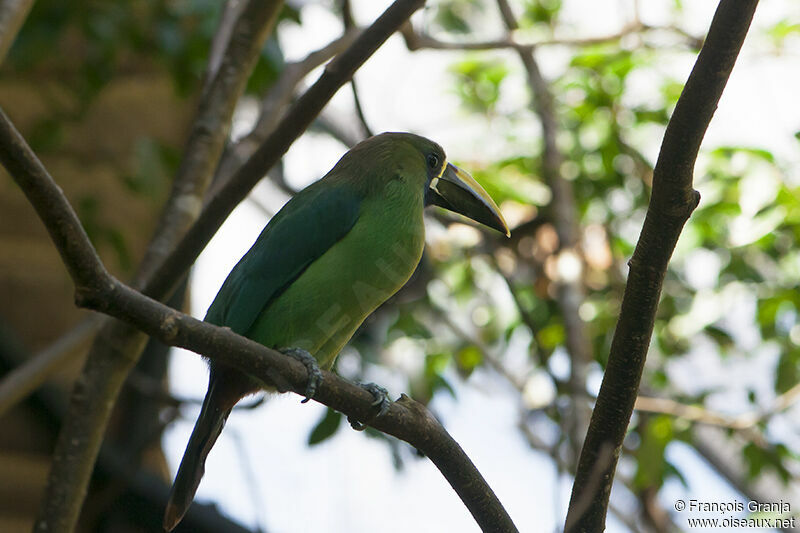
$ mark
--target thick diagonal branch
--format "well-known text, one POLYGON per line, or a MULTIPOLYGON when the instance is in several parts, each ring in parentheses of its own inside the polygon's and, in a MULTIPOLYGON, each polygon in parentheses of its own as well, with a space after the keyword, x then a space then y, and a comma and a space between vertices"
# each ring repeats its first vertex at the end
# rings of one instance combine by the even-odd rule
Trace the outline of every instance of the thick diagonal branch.
POLYGON ((667 266, 683 226, 699 201, 699 195, 692 187, 694 164, 703 138, 745 38, 758 0, 721 0, 713 19, 708 35, 668 125, 654 172, 652 195, 642 232, 631 260, 629 276, 623 299, 620 316, 613 339, 608 363, 578 465, 566 523, 566 531, 596 532, 604 530, 606 513, 618 457, 634 405, 654 324, 655 315, 667 266), (602 465, 599 451, 610 444, 614 451, 612 460, 602 465), (593 488, 589 482, 600 463, 603 481, 593 488))

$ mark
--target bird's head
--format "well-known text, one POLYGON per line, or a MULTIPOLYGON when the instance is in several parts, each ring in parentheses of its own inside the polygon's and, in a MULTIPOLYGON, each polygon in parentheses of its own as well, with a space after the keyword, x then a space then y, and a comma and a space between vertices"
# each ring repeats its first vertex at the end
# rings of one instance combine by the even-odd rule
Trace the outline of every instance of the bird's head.
MULTIPOLYGON (((368 159, 384 168, 391 167, 395 170, 411 176, 414 181, 413 185, 423 187, 424 202, 425 206, 436 205, 460 214, 509 236, 510 231, 497 205, 485 190, 465 171, 448 162, 443 149, 436 143, 426 138, 408 133, 383 133, 365 140, 350 151, 354 154, 369 152, 368 159)), ((391 178, 392 171, 387 177, 391 178)))

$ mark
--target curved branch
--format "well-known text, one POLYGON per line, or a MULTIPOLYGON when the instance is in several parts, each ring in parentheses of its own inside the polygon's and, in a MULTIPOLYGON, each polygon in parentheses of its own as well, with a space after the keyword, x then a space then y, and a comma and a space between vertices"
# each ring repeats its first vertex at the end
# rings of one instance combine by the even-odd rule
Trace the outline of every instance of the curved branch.
POLYGON ((91 336, 97 332, 104 322, 99 315, 91 315, 80 322, 46 348, 34 354, 3 376, 0 380, 0 417, 13 407, 24 400, 44 383, 52 375, 63 368, 65 364, 73 360, 78 355, 86 352, 76 349, 87 344, 91 336))
MULTIPOLYGON (((302 363, 224 328, 217 327, 179 312, 144 295, 118 281, 105 270, 74 212, 59 188, 41 165, 17 164, 37 161, 4 113, 0 109, 0 159, 34 205, 48 229, 76 284, 76 300, 78 305, 108 314, 131 324, 168 345, 182 347, 234 366, 284 391, 292 391, 304 396, 307 380, 306 368, 302 363), (20 147, 18 151, 7 150, 8 146, 20 147), (87 273, 80 272, 88 266, 87 273)), ((376 419, 373 396, 361 387, 329 372, 323 372, 323 379, 313 399, 413 445, 431 459, 451 485, 484 531, 501 532, 517 532, 516 528, 492 490, 463 450, 424 406, 404 395, 390 406, 386 413, 376 419)), ((57 496, 74 489, 71 484, 56 484, 52 490, 57 496)), ((70 530, 62 524, 51 526, 59 530, 70 530)))
MULTIPOLYGON (((617 42, 628 35, 659 31, 674 32, 684 39, 689 46, 699 49, 702 44, 702 40, 676 27, 670 26, 656 26, 645 24, 637 19, 626 24, 617 31, 609 34, 587 37, 555 38, 526 41, 514 38, 513 34, 503 38, 481 41, 444 41, 427 34, 417 32, 409 21, 401 30, 407 48, 411 51, 415 51, 424 49, 450 51, 479 51, 503 49, 514 49, 529 52, 535 48, 547 46, 561 46, 580 47, 617 42)), ((506 1, 501 8, 501 14, 506 21, 509 15, 513 18, 513 13, 506 1)))
MULTIPOLYGON (((356 115, 360 123, 364 137, 370 137, 374 135, 366 119, 362 106, 358 88, 354 76, 350 82, 350 86, 353 98, 356 115)), ((356 26, 353 18, 350 0, 341 0, 340 7, 342 14, 343 25, 346 31, 356 26)))
POLYGON ((664 414, 689 421, 711 426, 715 426, 745 432, 749 439, 761 443, 765 442, 764 436, 755 427, 767 421, 772 417, 790 408, 800 400, 800 382, 776 397, 765 407, 761 409, 748 411, 735 415, 726 414, 712 410, 700 405, 685 404, 669 398, 650 397, 638 395, 633 409, 639 411, 664 414))
POLYGON ((643 229, 631 260, 629 278, 624 294, 620 316, 613 340, 606 370, 578 465, 567 518, 570 531, 602 531, 618 456, 634 405, 651 336, 662 285, 667 266, 683 226, 699 201, 699 194, 692 188, 693 170, 699 148, 745 38, 757 4, 757 0, 721 0, 713 19, 707 38, 667 127, 653 177, 653 189, 643 229), (591 486, 590 479, 599 464, 602 468, 602 482, 596 488, 591 486), (612 459, 605 465, 599 451, 610 444, 614 448, 612 459), (583 502, 589 501, 589 505, 581 512, 576 508, 583 502))

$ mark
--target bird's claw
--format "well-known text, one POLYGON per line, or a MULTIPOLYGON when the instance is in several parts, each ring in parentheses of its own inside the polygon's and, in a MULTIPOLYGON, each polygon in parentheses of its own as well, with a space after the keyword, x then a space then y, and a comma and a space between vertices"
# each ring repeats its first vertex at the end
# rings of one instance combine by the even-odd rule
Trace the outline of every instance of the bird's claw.
MULTIPOLYGON (((384 388, 374 383, 359 383, 359 386, 368 392, 372 394, 375 399, 371 405, 378 408, 378 411, 373 418, 379 417, 385 414, 388 410, 391 404, 391 401, 388 397, 388 391, 384 388)), ((358 431, 363 431, 366 427, 366 425, 352 417, 348 417, 348 421, 352 428, 358 431)))
POLYGON ((305 397, 300 403, 306 403, 313 398, 319 385, 323 378, 322 373, 315 358, 307 351, 299 348, 298 348, 291 347, 279 349, 280 352, 293 358, 301 362, 306 368, 308 376, 308 381, 305 392, 305 397))

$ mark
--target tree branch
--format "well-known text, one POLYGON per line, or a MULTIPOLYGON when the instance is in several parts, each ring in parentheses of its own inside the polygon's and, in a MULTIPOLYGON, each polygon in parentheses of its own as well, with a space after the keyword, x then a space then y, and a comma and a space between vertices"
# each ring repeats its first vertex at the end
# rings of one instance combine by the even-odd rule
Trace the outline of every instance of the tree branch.
POLYGON ((17 404, 24 400, 37 389, 52 375, 59 370, 76 355, 84 351, 76 349, 88 342, 89 337, 99 330, 103 322, 100 316, 92 315, 84 319, 46 348, 39 352, 31 355, 24 363, 20 364, 3 376, 0 382, 0 417, 17 404))
MULTIPOLYGON (((355 77, 350 80, 350 85, 356 114, 361 126, 363 137, 370 137, 374 135, 367 121, 363 110, 355 77)), ((356 27, 355 22, 353 18, 350 0, 341 0, 340 7, 342 14, 343 25, 346 31, 356 27)))
MULTIPOLYGON (((634 21, 624 26, 616 32, 606 35, 579 38, 549 39, 542 39, 535 42, 526 42, 515 39, 510 34, 504 38, 482 41, 465 41, 459 42, 443 41, 424 33, 418 33, 410 22, 404 25, 401 30, 407 48, 411 51, 426 49, 467 51, 472 50, 514 49, 529 52, 536 47, 558 45, 576 47, 615 42, 630 34, 659 28, 648 26, 638 21, 634 21)), ((504 21, 514 19, 513 13, 507 3, 501 10, 504 21), (505 17, 511 15, 510 19, 505 17)))
MULTIPOLYGON (((557 145, 558 124, 554 101, 549 84, 542 75, 532 48, 516 48, 528 76, 528 81, 532 94, 532 109, 540 118, 543 139, 542 172, 544 180, 552 192, 552 203, 547 207, 558 237, 557 260, 583 262, 579 248, 580 232, 572 184, 561 176, 561 167, 564 157, 557 145)), ((585 392, 586 366, 592 358, 591 344, 583 321, 580 317, 579 308, 586 297, 581 275, 570 278, 555 279, 556 301, 562 314, 566 336, 565 346, 570 357, 571 367, 569 384, 574 396, 572 415, 567 422, 574 458, 578 456, 585 423, 589 416, 588 410, 582 403, 585 392)), ((497 0, 502 19, 510 33, 518 28, 518 23, 507 0, 497 0)))
POLYGON ((0 63, 4 62, 5 59, 33 5, 34 0, 2 0, 0 3, 0 63))
POLYGON ((682 228, 699 201, 699 195, 692 187, 693 170, 699 148, 748 30, 758 0, 721 0, 713 19, 707 38, 667 127, 653 178, 653 189, 643 229, 631 260, 629 277, 604 377, 582 451, 574 483, 567 520, 569 531, 603 531, 605 518, 617 460, 634 405, 653 328, 655 314, 667 266, 682 228), (589 479, 601 460, 599 450, 610 444, 614 450, 612 461, 603 466, 602 481, 596 488, 590 486, 589 479), (582 513, 576 510, 577 503, 589 501, 590 505, 582 513))
MULTIPOLYGON (((307 381, 306 369, 302 363, 224 328, 217 327, 174 310, 138 292, 118 281, 105 270, 74 212, 61 191, 25 144, 4 113, 0 109, 0 159, 32 203, 50 232, 54 242, 76 285, 77 305, 105 313, 135 325, 143 331, 169 345, 182 347, 236 367, 284 391, 292 391, 303 396, 307 381), (8 147, 20 148, 12 151, 8 147)), ((323 372, 323 380, 316 393, 315 400, 413 445, 433 461, 465 504, 483 531, 516 532, 515 526, 495 495, 463 450, 424 406, 404 395, 382 416, 375 418, 372 394, 330 372, 323 372)), ((57 494, 74 490, 73 486, 58 482, 52 490, 57 494)), ((47 528, 68 531, 61 521, 47 528)))
POLYGON ((261 100, 259 116, 252 130, 225 150, 216 173, 220 179, 214 180, 222 186, 258 148, 275 128, 286 107, 290 103, 298 85, 309 73, 349 47, 355 40, 362 30, 354 28, 320 49, 310 53, 303 59, 285 65, 281 76, 270 88, 261 100))
MULTIPOLYGON (((729 415, 710 410, 698 405, 689 405, 667 398, 661 398, 642 396, 637 396, 634 408, 638 411, 665 414, 693 422, 741 431, 748 430, 753 430, 755 426, 784 411, 800 400, 800 382, 777 397, 764 409, 754 410, 735 415, 729 415)), ((765 441, 762 435, 748 434, 752 440, 765 441)))
POLYGON ((251 5, 248 2, 235 0, 227 0, 223 8, 218 26, 212 39, 203 82, 203 92, 205 93, 212 85, 219 71, 226 53, 228 50, 232 35, 235 27, 245 9, 251 5))

